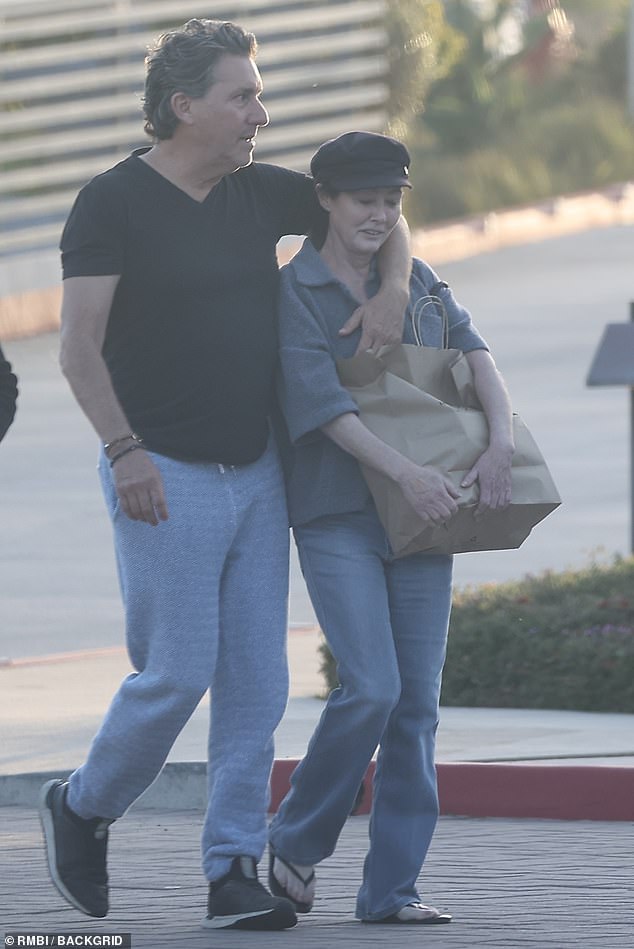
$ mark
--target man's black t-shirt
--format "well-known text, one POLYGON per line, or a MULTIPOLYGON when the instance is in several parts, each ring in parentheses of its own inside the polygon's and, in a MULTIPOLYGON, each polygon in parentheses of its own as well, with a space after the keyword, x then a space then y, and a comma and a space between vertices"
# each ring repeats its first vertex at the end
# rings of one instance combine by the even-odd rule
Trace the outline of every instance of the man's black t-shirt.
POLYGON ((243 465, 257 460, 266 446, 277 349, 276 312, 278 281, 276 243, 282 235, 306 233, 319 213, 311 178, 273 165, 255 163, 222 178, 203 202, 197 202, 141 160, 138 151, 85 186, 79 194, 64 229, 61 244, 64 277, 120 274, 102 350, 117 396, 132 427, 152 450, 177 458, 243 465))

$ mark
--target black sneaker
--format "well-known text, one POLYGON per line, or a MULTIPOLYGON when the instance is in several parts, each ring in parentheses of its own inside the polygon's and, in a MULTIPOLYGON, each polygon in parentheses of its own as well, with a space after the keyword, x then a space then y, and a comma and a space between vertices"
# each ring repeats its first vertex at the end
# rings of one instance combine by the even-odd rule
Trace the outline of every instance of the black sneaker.
POLYGON ((232 862, 229 872, 220 879, 209 884, 208 915, 202 926, 208 928, 228 928, 275 931, 287 929, 296 925, 297 919, 293 906, 287 899, 272 896, 258 880, 256 861, 250 857, 236 857, 232 862))
POLYGON ((54 884, 62 896, 77 909, 91 917, 104 918, 108 912, 108 881, 106 863, 108 828, 112 821, 99 818, 87 820, 81 818, 69 809, 66 803, 68 783, 54 778, 42 787, 39 810, 47 854, 49 871, 54 884))

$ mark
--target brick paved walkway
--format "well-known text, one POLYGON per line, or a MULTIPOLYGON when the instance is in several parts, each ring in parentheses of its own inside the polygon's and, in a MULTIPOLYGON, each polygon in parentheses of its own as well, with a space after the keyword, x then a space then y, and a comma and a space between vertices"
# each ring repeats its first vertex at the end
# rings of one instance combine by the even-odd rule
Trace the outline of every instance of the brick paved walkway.
POLYGON ((424 945, 425 949, 514 949, 521 946, 536 949, 626 949, 634 945, 634 877, 631 869, 634 839, 631 825, 620 823, 441 818, 421 882, 423 898, 454 913, 451 926, 418 928, 362 925, 353 919, 353 905, 367 838, 367 818, 353 818, 348 822, 337 852, 319 868, 319 891, 314 911, 294 929, 281 934, 202 931, 200 926, 206 895, 198 864, 199 834, 203 816, 197 812, 133 811, 113 829, 111 847, 112 911, 106 922, 91 920, 67 907, 48 882, 37 818, 31 808, 0 807, 1 836, 0 877, 1 933, 12 930, 47 932, 131 932, 133 948, 238 949, 248 946, 329 949, 343 945, 363 947, 424 945))

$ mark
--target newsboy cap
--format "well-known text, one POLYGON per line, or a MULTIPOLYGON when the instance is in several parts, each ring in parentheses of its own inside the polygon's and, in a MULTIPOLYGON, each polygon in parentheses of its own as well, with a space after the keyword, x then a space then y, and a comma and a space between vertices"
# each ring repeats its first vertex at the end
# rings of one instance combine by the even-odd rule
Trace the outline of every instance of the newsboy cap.
POLYGON ((406 147, 394 138, 372 132, 355 131, 345 133, 321 145, 311 160, 311 172, 315 181, 342 191, 350 191, 384 187, 410 187, 408 172, 410 157, 406 147))

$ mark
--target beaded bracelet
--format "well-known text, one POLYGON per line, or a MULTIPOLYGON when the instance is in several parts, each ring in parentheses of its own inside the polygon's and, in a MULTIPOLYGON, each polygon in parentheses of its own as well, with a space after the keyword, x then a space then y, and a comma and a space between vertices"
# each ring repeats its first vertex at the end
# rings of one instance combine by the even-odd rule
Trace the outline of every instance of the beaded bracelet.
POLYGON ((110 467, 112 468, 116 461, 117 461, 124 456, 138 449, 143 449, 144 451, 144 446, 137 441, 122 450, 109 459, 110 463, 110 467))

